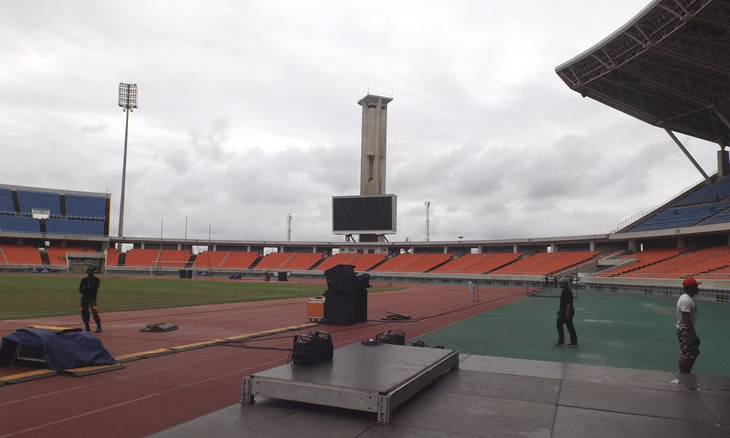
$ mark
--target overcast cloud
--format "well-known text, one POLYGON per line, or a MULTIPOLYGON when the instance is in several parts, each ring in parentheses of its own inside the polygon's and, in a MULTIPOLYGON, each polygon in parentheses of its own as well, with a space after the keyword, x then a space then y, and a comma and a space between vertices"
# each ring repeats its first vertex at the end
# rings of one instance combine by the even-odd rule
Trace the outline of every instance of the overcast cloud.
MULTIPOLYGON (((165 237, 183 238, 186 220, 188 238, 213 239, 252 240, 287 240, 287 214, 292 213, 292 240, 339 241, 331 232, 331 196, 359 194, 360 108, 356 102, 368 92, 394 97, 388 108, 387 192, 398 195, 398 233, 389 240, 425 240, 425 201, 430 201, 430 240, 493 239, 598 234, 613 231, 619 222, 639 212, 650 210, 702 178, 663 130, 648 125, 573 92, 554 74, 554 68, 599 42, 637 14, 648 2, 630 0, 432 1, 213 1, 5 1, 0 16, 0 149, 3 159, 1 184, 112 193, 112 234, 117 234, 125 117, 116 102, 119 81, 137 83, 140 107, 130 117, 125 226, 126 236, 159 236, 161 219, 165 237)), ((717 145, 683 136, 679 137, 708 174, 715 171, 717 145)))

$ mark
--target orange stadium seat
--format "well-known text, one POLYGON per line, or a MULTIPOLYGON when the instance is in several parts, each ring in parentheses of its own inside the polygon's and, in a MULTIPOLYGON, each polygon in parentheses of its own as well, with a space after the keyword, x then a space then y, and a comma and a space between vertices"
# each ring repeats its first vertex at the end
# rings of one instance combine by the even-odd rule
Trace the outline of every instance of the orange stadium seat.
POLYGON ((116 248, 110 247, 112 248, 108 248, 106 258, 106 265, 109 266, 117 266, 118 264, 119 256, 119 252, 116 248))
POLYGON ((158 262, 161 268, 181 268, 185 267, 191 256, 190 251, 186 250, 170 250, 164 249, 160 251, 158 262))
POLYGON ((326 258, 323 262, 316 266, 313 270, 321 271, 325 271, 337 265, 355 265, 354 262, 361 254, 353 253, 339 253, 332 256, 326 258))
POLYGON ((386 261, 372 270, 375 272, 425 272, 448 261, 453 255, 451 254, 412 254, 404 253, 386 260, 386 261))
POLYGON ((574 252, 568 252, 538 253, 532 256, 523 258, 502 268, 496 270, 491 273, 495 274, 530 275, 546 275, 561 272, 591 260, 601 252, 597 251, 576 251, 574 252))
POLYGON ((197 255, 193 264, 193 268, 200 269, 206 269, 219 268, 221 264, 226 258, 229 255, 230 251, 204 251, 197 255))
POLYGON ((369 270, 380 263, 386 258, 386 254, 367 254, 341 253, 327 258, 312 270, 325 271, 337 265, 341 264, 354 266, 354 271, 365 271, 369 270))
POLYGON ((399 272, 426 272, 434 268, 443 264, 452 258, 454 254, 417 254, 418 257, 410 263, 400 268, 399 272))
POLYGON ((220 264, 220 268, 248 269, 255 263, 258 258, 258 253, 254 252, 242 251, 229 251, 225 257, 220 264))
POLYGON ((703 274, 725 268, 730 266, 730 247, 725 246, 708 248, 697 251, 686 251, 676 256, 620 275, 621 277, 638 278, 683 278, 689 276, 700 276, 703 274))
POLYGON ((50 265, 67 265, 67 253, 82 253, 89 252, 94 253, 95 251, 85 248, 59 247, 50 247, 46 249, 46 251, 50 265))
POLYGON ((32 246, 15 246, 5 245, 0 247, 7 264, 12 265, 42 265, 42 261, 39 249, 32 246))
POLYGON ((401 268, 411 263, 421 255, 414 254, 404 253, 388 259, 385 262, 373 269, 373 272, 399 272, 401 268))
POLYGON ((351 263, 355 266, 354 271, 366 271, 372 269, 372 268, 385 260, 386 256, 385 254, 361 254, 351 263))
POLYGON ((134 248, 126 253, 125 262, 125 266, 134 267, 151 267, 158 258, 160 250, 158 249, 144 249, 134 248))
POLYGON ((435 269, 433 273, 454 273, 481 274, 489 272, 500 268, 519 259, 524 254, 520 253, 485 253, 481 254, 467 254, 461 257, 454 259, 443 265, 435 269))
POLYGON ((597 274, 598 277, 606 277, 625 276, 623 274, 643 268, 670 258, 675 257, 686 249, 674 248, 664 248, 662 249, 650 249, 630 255, 621 256, 620 259, 635 259, 635 262, 620 266, 597 274))
POLYGON ((259 262, 255 267, 255 269, 269 269, 274 270, 279 269, 283 269, 283 266, 293 259, 294 259, 297 253, 287 252, 272 252, 262 258, 259 262))
POLYGON ((281 269, 294 270, 308 270, 317 263, 322 260, 323 255, 320 253, 295 253, 294 257, 290 259, 285 263, 281 267, 281 269))

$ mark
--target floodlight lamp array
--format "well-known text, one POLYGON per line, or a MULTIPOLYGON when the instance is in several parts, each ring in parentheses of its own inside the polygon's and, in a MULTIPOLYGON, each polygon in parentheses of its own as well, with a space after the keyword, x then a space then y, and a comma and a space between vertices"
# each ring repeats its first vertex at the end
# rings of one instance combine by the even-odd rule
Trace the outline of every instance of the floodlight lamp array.
POLYGON ((131 110, 138 107, 137 102, 137 97, 138 93, 136 84, 130 84, 121 82, 119 85, 119 106, 125 109, 123 110, 129 109, 131 110))

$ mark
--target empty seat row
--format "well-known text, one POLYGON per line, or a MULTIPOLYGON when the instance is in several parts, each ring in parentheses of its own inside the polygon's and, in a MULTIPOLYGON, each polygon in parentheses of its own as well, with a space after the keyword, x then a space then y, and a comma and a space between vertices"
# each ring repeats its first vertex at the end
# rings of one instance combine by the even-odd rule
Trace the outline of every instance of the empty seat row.
POLYGON ((106 212, 106 199, 101 197, 97 197, 68 194, 64 196, 65 204, 65 212, 67 217, 100 218, 105 218, 106 212))
POLYGON ((0 263, 11 265, 41 265, 42 261, 39 249, 35 247, 26 245, 20 246, 4 245, 0 247, 0 263))
POLYGON ((12 216, 0 215, 0 232, 14 232, 27 233, 40 234, 41 230, 39 221, 30 217, 20 216, 12 216))
POLYGON ((11 191, 8 189, 0 188, 0 213, 4 212, 7 213, 15 213, 15 208, 13 203, 11 191))
POLYGON ((561 272, 575 266, 588 261, 592 259, 600 253, 599 251, 577 251, 573 252, 563 252, 541 253, 526 257, 492 272, 493 274, 526 275, 546 275, 561 272))
POLYGON ((633 261, 605 271, 596 276, 605 277, 617 276, 627 272, 634 271, 644 267, 676 256, 686 250, 678 248, 663 248, 659 249, 649 249, 633 254, 620 257, 620 259, 633 260, 633 261))
POLYGON ((719 200, 725 198, 730 192, 730 177, 727 176, 710 185, 704 185, 675 203, 674 205, 678 206, 719 200))
POLYGON ((93 249, 80 247, 50 247, 46 249, 46 253, 48 257, 49 263, 52 265, 67 265, 67 254, 73 254, 96 253, 93 249))
POLYGON ((10 213, 31 214, 34 210, 48 210, 49 214, 57 217, 62 215, 62 199, 66 217, 89 218, 102 219, 106 218, 106 198, 101 196, 94 196, 75 194, 67 194, 62 197, 60 193, 45 192, 41 191, 16 190, 19 207, 17 212, 13 201, 12 190, 5 188, 0 188, 0 212, 10 213))
POLYGON ((706 248, 698 251, 689 251, 683 248, 680 253, 674 257, 666 258, 661 261, 638 268, 615 276, 630 278, 682 278, 688 276, 696 276, 705 273, 711 273, 717 270, 730 266, 730 247, 726 246, 706 248))
MULTIPOLYGON (((105 223, 102 221, 59 219, 47 219, 45 222, 46 228, 46 232, 50 234, 62 234, 105 236, 105 223)), ((28 216, 18 216, 0 215, 0 232, 17 232, 39 234, 42 232, 39 220, 28 216)))
POLYGON ((337 265, 353 265, 355 271, 367 271, 385 260, 386 254, 368 254, 346 253, 340 253, 327 258, 320 264, 313 268, 315 270, 325 271, 337 265))
POLYGON ((46 219, 46 229, 49 234, 63 234, 84 235, 105 236, 104 222, 102 221, 81 220, 59 219, 46 219))
POLYGON ((521 253, 485 253, 481 254, 467 254, 461 257, 456 258, 437 268, 432 272, 437 273, 454 273, 477 274, 484 274, 502 267, 517 260, 524 255, 521 253))
POLYGON ((722 212, 730 206, 730 202, 716 202, 714 203, 687 207, 669 208, 662 211, 631 228, 630 232, 657 230, 670 228, 691 227, 709 219, 722 212))
POLYGON ((61 216, 60 197, 58 193, 39 192, 22 190, 16 190, 20 208, 20 213, 31 214, 33 209, 45 209, 49 210, 50 215, 61 216))

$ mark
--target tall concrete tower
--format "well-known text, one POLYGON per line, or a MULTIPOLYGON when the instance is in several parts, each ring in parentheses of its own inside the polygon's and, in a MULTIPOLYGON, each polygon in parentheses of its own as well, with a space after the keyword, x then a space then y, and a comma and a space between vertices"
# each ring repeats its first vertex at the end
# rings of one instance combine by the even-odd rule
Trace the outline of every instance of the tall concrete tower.
POLYGON ((386 142, 387 120, 387 106, 392 98, 368 94, 357 102, 362 106, 362 126, 360 195, 381 195, 386 193, 386 142))

